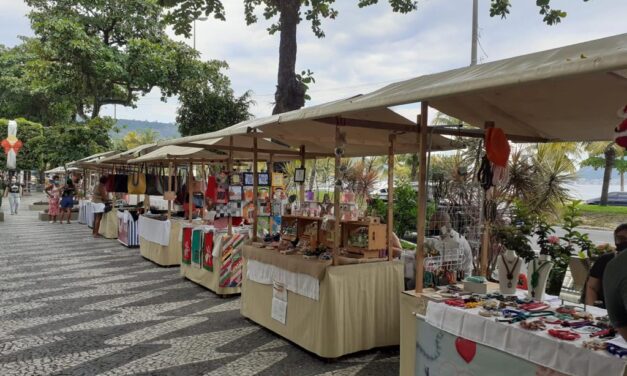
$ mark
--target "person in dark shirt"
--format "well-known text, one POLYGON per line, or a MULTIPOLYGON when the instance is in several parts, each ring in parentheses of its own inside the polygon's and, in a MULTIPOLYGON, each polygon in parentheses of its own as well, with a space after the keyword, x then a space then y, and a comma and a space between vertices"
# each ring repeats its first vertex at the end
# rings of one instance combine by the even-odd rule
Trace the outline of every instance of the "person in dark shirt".
POLYGON ((617 252, 617 256, 612 259, 607 265, 603 277, 603 288, 605 303, 611 323, 617 330, 623 338, 627 339, 627 252, 623 252, 627 247, 627 222, 617 227, 614 233, 617 252))
POLYGON ((614 252, 609 252, 599 257, 590 270, 586 285, 585 304, 605 308, 605 302, 603 290, 603 277, 607 264, 616 257, 614 252))
POLYGON ((67 214, 67 224, 70 224, 71 212, 73 207, 74 201, 74 196, 76 195, 76 191, 74 183, 71 178, 67 178, 66 183, 62 188, 61 199, 61 212, 60 223, 63 223, 64 214, 67 214))

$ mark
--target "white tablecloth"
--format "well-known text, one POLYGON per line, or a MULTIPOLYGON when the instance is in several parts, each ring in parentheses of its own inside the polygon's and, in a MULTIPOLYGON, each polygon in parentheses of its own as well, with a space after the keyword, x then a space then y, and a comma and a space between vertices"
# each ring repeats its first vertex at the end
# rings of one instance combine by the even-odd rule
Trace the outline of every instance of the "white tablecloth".
MULTIPOLYGON (((615 376, 624 376, 626 361, 613 357, 602 351, 593 351, 582 347, 582 341, 588 337, 582 334, 581 339, 574 341, 564 341, 552 337, 545 331, 531 331, 523 329, 517 324, 498 323, 492 318, 488 318, 478 315, 478 309, 465 310, 440 303, 429 302, 426 314, 426 321, 433 326, 450 333, 478 343, 498 349, 534 363, 569 375, 584 376, 592 375, 615 376)), ((590 313, 603 313, 605 310, 598 310, 590 313)))
POLYGON ((248 260, 246 274, 250 280, 261 284, 272 285, 274 281, 282 283, 286 286, 287 290, 314 300, 319 300, 320 281, 312 276, 305 274, 292 272, 275 266, 250 259, 248 260))
POLYGON ((93 205, 91 201, 87 200, 80 200, 79 203, 79 217, 78 221, 79 223, 88 225, 89 227, 93 227, 94 220, 93 205))
POLYGON ((144 216, 139 216, 139 222, 138 227, 139 237, 143 238, 148 241, 159 244, 165 246, 169 246, 171 224, 169 220, 162 221, 149 218, 144 216))

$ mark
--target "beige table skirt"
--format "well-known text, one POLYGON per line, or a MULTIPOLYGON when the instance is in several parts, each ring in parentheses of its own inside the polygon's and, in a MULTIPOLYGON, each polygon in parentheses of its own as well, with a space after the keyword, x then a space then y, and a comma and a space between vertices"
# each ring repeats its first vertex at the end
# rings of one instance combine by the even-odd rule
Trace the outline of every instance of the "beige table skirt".
POLYGON ((169 242, 169 246, 164 246, 147 240, 141 237, 139 238, 140 254, 147 259, 154 262, 159 265, 164 266, 176 266, 180 264, 182 249, 182 242, 179 238, 180 229, 183 222, 181 221, 171 221, 171 226, 169 242))
POLYGON ((241 309, 242 315, 310 351, 322 357, 333 358, 368 349, 399 344, 399 297, 403 288, 403 265, 398 261, 354 265, 330 266, 326 269, 326 275, 320 282, 320 300, 316 301, 288 291, 286 325, 271 318, 272 297, 273 287, 247 280, 245 269, 242 288, 241 309))
POLYGON ((426 314, 427 299, 416 296, 414 290, 400 293, 400 376, 415 375, 416 349, 416 336, 417 334, 415 313, 426 314))
POLYGON ((241 287, 219 287, 219 272, 221 265, 221 257, 214 257, 214 272, 211 272, 203 268, 191 267, 193 266, 181 263, 180 268, 180 275, 206 288, 219 295, 226 295, 241 294, 241 287))
POLYGON ((100 223, 99 232, 100 235, 108 239, 118 239, 118 226, 117 209, 113 208, 110 212, 104 213, 100 223))

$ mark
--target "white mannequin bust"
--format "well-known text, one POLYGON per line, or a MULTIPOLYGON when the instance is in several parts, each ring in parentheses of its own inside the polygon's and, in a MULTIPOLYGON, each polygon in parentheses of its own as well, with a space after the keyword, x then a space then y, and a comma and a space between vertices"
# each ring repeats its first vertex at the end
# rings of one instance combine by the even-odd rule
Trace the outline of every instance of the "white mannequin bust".
POLYGON ((513 250, 506 250, 505 253, 499 256, 497 265, 498 269, 499 283, 500 292, 504 295, 512 295, 516 293, 516 288, 522 265, 522 261, 513 250))
POLYGON ((541 301, 543 300, 549 274, 554 264, 550 260, 550 256, 541 254, 537 259, 535 259, 528 264, 528 289, 530 297, 534 300, 541 301), (534 274, 534 270, 538 273, 536 286, 533 286, 534 274))

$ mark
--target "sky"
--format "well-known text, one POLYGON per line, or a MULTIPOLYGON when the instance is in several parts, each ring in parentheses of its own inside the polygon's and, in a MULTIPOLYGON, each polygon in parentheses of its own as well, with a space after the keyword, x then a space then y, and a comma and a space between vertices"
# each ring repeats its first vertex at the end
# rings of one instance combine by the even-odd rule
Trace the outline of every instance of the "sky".
MULTIPOLYGON (((305 20, 299 25, 297 71, 309 69, 314 72, 315 84, 310 87, 311 100, 306 104, 313 105, 369 92, 396 81, 466 66, 470 64, 471 19, 472 0, 418 0, 418 10, 407 15, 393 13, 385 0, 374 6, 362 9, 357 8, 357 0, 340 0, 333 6, 340 12, 337 20, 324 20, 322 26, 326 34, 324 39, 316 39, 305 20)), ((627 32, 623 17, 627 12, 627 0, 552 0, 553 7, 567 11, 567 16, 559 25, 549 26, 543 23, 533 0, 512 0, 513 6, 507 19, 489 17, 489 0, 479 0, 479 32, 480 36, 479 63, 487 62, 627 32)), ((272 111, 278 61, 279 34, 270 36, 265 29, 271 24, 260 15, 258 24, 245 26, 243 1, 224 0, 227 21, 209 20, 196 22, 196 46, 203 59, 226 60, 230 67, 226 72, 237 95, 251 89, 256 104, 250 110, 257 117, 269 115, 272 111)), ((0 0, 0 44, 12 46, 19 43, 19 36, 32 36, 28 17, 28 7, 20 0, 0 0)), ((178 101, 171 97, 166 104, 161 101, 159 91, 155 90, 141 99, 135 109, 117 106, 117 118, 169 122, 175 122, 178 101)), ((411 119, 415 119, 420 105, 408 105, 393 109, 411 119)), ((107 106, 101 113, 113 116, 113 106, 107 106)), ((172 34, 175 39, 184 40, 172 34)))

